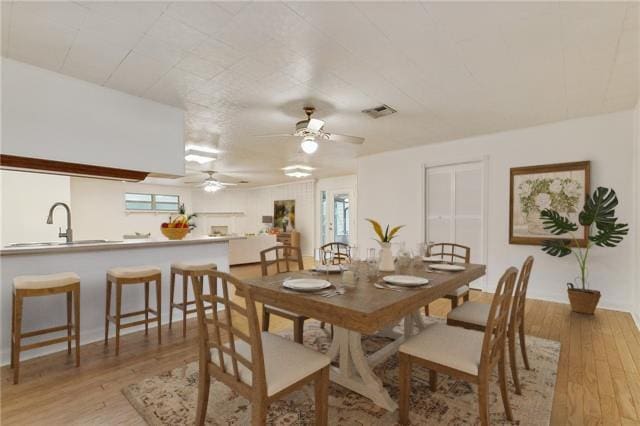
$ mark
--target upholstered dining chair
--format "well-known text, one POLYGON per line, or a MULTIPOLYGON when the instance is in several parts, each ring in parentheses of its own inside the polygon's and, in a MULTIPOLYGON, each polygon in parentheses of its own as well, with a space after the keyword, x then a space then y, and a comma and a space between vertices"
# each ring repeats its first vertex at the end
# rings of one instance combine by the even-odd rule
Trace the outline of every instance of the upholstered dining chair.
POLYGON ((237 279, 226 273, 214 271, 215 282, 209 281, 210 295, 203 294, 203 277, 194 277, 194 286, 199 334, 199 376, 196 425, 204 425, 212 376, 246 398, 251 402, 251 425, 265 425, 269 404, 284 395, 311 382, 315 384, 315 424, 327 426, 328 408, 329 358, 325 355, 276 335, 259 331, 258 317, 251 288, 237 279), (236 304, 230 298, 231 286, 245 298, 245 307, 236 304), (223 305, 223 311, 213 310, 208 317, 204 302, 223 305))
MULTIPOLYGON (((470 257, 471 251, 470 247, 453 243, 436 243, 427 247, 426 255, 431 256, 440 257, 444 260, 450 262, 457 262, 470 263, 470 257)), ((460 297, 466 302, 469 300, 469 295, 470 289, 468 284, 457 288, 456 290, 444 296, 444 298, 451 300, 451 308, 453 309, 458 306, 460 297)), ((424 308, 427 316, 429 315, 429 307, 427 304, 424 308)))
POLYGON ((331 242, 321 246, 320 250, 323 256, 321 260, 323 264, 327 264, 329 262, 336 264, 351 263, 351 249, 349 245, 341 242, 331 242), (326 254, 332 254, 332 256, 327 257, 326 254))
MULTIPOLYGON (((263 277, 270 274, 269 268, 275 265, 275 273, 287 272, 304 269, 300 247, 295 247, 282 245, 273 247, 260 251, 261 265, 261 272, 263 277), (298 269, 291 269, 293 265, 298 269)), ((274 315, 288 319, 292 321, 294 326, 294 341, 298 343, 303 343, 303 337, 304 321, 308 318, 296 313, 264 304, 262 312, 262 331, 269 331, 270 316, 274 315)))
MULTIPOLYGON (((523 263, 516 286, 512 304, 507 335, 508 333, 508 347, 510 366, 515 388, 516 394, 521 395, 521 388, 517 371, 516 346, 516 335, 519 335, 520 347, 525 369, 530 369, 526 351, 525 334, 524 326, 525 304, 529 280, 534 260, 533 256, 529 256, 523 263)), ((490 305, 473 301, 464 304, 452 310, 447 317, 447 324, 453 326, 459 326, 470 329, 484 331, 489 317, 490 305)))
POLYGON ((425 367, 430 370, 430 385, 432 392, 437 391, 437 372, 443 373, 478 385, 479 414, 482 425, 488 425, 489 419, 488 401, 489 379, 494 368, 497 364, 501 395, 507 419, 512 422, 513 418, 508 399, 505 365, 505 344, 509 312, 517 271, 515 267, 510 267, 500 278, 490 310, 485 331, 483 332, 437 323, 428 326, 418 334, 410 338, 399 347, 399 423, 405 425, 409 423, 410 382, 413 365, 425 367))

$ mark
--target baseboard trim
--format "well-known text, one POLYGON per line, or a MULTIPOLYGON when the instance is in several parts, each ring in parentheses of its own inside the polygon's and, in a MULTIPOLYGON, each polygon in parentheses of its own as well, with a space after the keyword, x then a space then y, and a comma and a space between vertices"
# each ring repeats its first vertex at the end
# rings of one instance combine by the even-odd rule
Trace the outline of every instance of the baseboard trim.
POLYGON ((639 331, 640 329, 640 314, 631 312, 631 315, 635 323, 635 324, 639 331))

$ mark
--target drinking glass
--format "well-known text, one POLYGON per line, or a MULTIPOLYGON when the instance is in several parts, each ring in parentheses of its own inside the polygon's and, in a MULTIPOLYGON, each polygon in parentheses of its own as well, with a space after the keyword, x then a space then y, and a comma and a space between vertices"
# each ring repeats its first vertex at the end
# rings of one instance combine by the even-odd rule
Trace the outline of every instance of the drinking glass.
POLYGON ((416 268, 420 268, 423 264, 423 257, 426 256, 426 247, 425 243, 417 243, 413 259, 413 267, 416 268))
POLYGON ((352 263, 356 263, 361 260, 360 259, 359 252, 359 247, 355 245, 350 245, 349 248, 349 257, 352 263))
POLYGON ((316 272, 320 272, 324 268, 325 260, 325 251, 322 249, 316 249, 316 253, 314 257, 315 264, 315 268, 314 268, 316 272))
POLYGON ((378 264, 379 260, 375 248, 368 249, 367 262, 367 277, 370 282, 373 282, 377 280, 378 270, 378 264))

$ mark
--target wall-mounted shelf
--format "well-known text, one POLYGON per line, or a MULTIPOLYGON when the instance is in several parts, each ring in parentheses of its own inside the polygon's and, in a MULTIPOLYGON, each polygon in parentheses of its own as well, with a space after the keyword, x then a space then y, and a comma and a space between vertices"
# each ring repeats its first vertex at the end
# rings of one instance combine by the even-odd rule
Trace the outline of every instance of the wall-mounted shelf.
POLYGON ((194 212, 199 216, 221 216, 230 217, 239 216, 243 216, 246 214, 243 212, 194 212))

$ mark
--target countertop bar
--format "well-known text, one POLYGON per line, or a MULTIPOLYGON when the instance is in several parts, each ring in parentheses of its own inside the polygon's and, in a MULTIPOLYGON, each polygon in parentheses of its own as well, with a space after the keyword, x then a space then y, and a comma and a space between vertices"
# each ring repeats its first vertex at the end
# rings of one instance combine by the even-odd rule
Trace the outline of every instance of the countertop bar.
POLYGON ((48 254, 70 252, 81 252, 125 249, 188 245, 214 243, 247 238, 243 236, 224 236, 218 237, 202 236, 200 237, 187 238, 180 240, 158 239, 135 239, 119 241, 112 241, 82 244, 66 244, 62 243, 48 246, 39 246, 5 247, 0 250, 0 256, 30 255, 35 254, 48 254))
MULTIPOLYGON (((128 240, 117 242, 39 247, 21 247, 2 250, 0 262, 0 323, 4 326, 0 335, 0 364, 9 363, 12 289, 14 278, 21 275, 36 275, 66 272, 74 272, 80 276, 81 298, 80 309, 81 343, 85 344, 104 339, 106 274, 109 268, 146 265, 152 265, 162 270, 162 300, 160 308, 164 325, 168 322, 170 305, 170 275, 172 263, 188 261, 215 263, 220 271, 229 272, 229 241, 243 237, 193 237, 182 240, 168 240, 161 237, 157 240, 128 240)), ((66 323, 65 295, 55 295, 48 297, 32 297, 25 301, 22 327, 25 331, 53 327, 66 323)), ((123 312, 137 311, 145 307, 144 286, 128 285, 123 295, 123 312)), ((22 359, 66 349, 66 343, 25 352, 22 359)), ((179 278, 179 290, 175 301, 182 301, 182 278, 179 278)), ((187 300, 193 300, 192 288, 189 284, 187 300)), ((156 345, 155 333, 151 333, 149 344, 156 345)), ((125 332, 135 332, 144 326, 127 328, 125 332)), ((48 336, 34 336, 36 342, 48 336)), ((112 353, 114 349, 112 341, 107 350, 112 353)), ((155 292, 152 286, 151 295, 155 301, 155 292)), ((181 314, 173 319, 182 319, 181 314)), ((150 303, 154 310, 156 304, 150 303)), ((177 333, 175 327, 171 332, 177 333)), ((164 333, 170 332, 165 328, 164 333)))

